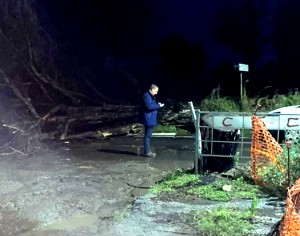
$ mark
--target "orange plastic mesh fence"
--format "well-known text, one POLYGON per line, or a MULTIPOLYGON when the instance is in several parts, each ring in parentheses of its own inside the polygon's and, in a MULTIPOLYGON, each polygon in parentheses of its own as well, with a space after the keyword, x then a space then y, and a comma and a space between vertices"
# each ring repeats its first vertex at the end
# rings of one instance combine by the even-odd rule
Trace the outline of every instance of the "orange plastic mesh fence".
POLYGON ((259 176, 258 172, 259 168, 266 167, 270 162, 280 169, 283 173, 285 170, 280 165, 280 163, 276 155, 280 155, 284 152, 282 148, 270 133, 267 129, 263 121, 259 119, 256 115, 252 115, 252 134, 251 157, 251 175, 255 182, 259 182, 259 176))
MULTIPOLYGON (((282 147, 278 143, 272 136, 266 128, 264 122, 254 115, 252 118, 252 128, 253 134, 252 134, 251 157, 251 174, 255 182, 260 182, 260 177, 258 173, 258 169, 266 167, 270 163, 274 164, 278 169, 284 172, 285 170, 281 165, 276 155, 281 155, 283 151, 282 147)), ((300 236, 300 179, 298 179, 292 187, 288 189, 288 193, 286 203, 286 207, 284 219, 280 226, 280 236, 300 236)))
POLYGON ((280 226, 280 236, 300 236, 300 215, 299 217, 300 209, 300 179, 298 179, 292 187, 288 189, 288 193, 286 202, 286 206, 284 219, 280 226))

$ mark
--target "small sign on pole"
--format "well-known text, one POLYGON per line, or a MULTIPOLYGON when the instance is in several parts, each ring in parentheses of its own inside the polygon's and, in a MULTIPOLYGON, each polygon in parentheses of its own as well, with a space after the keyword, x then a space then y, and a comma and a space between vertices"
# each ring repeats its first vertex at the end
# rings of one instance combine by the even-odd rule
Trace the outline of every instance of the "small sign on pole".
POLYGON ((248 64, 244 64, 240 63, 238 65, 234 65, 234 69, 239 71, 240 73, 240 93, 241 105, 241 109, 242 111, 242 107, 243 91, 243 77, 242 72, 247 72, 249 71, 249 67, 248 64))
POLYGON ((249 70, 249 66, 247 64, 243 64, 239 63, 238 66, 239 71, 248 72, 249 70))

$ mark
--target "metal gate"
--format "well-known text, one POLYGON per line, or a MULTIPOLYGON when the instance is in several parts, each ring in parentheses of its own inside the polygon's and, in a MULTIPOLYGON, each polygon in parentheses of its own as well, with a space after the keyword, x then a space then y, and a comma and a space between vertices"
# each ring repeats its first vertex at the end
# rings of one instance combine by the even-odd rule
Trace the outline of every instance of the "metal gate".
MULTIPOLYGON (((250 157, 252 134, 252 129, 251 118, 253 114, 245 112, 212 112, 195 110, 192 102, 188 102, 190 107, 196 131, 195 136, 195 171, 198 175, 199 171, 202 173, 207 170, 222 172, 231 169, 234 165, 244 163, 250 161, 250 157)), ((290 114, 268 113, 262 113, 255 113, 259 118, 263 120, 266 126, 274 138, 283 145, 284 141, 288 139, 296 143, 300 143, 300 115, 290 114)))

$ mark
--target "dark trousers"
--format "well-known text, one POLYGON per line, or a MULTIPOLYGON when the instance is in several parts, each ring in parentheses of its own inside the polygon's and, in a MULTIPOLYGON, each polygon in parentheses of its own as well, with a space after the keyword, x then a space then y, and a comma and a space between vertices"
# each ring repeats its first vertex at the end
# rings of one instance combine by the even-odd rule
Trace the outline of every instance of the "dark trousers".
POLYGON ((156 127, 154 126, 144 126, 144 154, 146 154, 150 152, 151 151, 150 147, 152 133, 154 128, 156 127))

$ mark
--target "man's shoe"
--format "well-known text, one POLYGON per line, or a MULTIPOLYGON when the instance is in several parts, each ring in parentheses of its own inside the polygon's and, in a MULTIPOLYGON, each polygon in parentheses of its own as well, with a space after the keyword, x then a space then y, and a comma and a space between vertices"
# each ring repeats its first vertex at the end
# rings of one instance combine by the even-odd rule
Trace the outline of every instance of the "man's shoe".
POLYGON ((155 153, 150 152, 146 154, 143 156, 150 157, 156 157, 156 153, 155 153))

